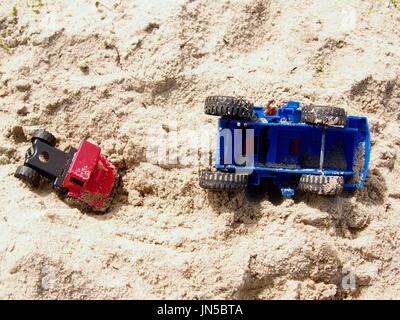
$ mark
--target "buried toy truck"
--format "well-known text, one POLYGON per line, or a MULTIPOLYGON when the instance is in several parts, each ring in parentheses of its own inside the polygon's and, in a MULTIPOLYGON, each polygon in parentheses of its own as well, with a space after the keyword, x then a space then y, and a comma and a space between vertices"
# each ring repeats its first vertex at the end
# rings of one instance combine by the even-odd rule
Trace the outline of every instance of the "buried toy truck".
POLYGON ((53 182, 54 188, 69 202, 85 209, 85 211, 104 212, 107 210, 111 202, 118 180, 118 175, 116 167, 102 154, 100 148, 86 140, 82 141, 78 149, 72 148, 65 152, 54 147, 56 143, 55 137, 50 133, 42 129, 38 129, 33 132, 31 139, 32 146, 26 151, 24 165, 18 167, 15 173, 16 177, 24 181, 33 187, 38 187, 42 176, 53 182))
POLYGON ((213 170, 200 171, 200 184, 202 188, 220 191, 235 191, 242 190, 249 186, 258 186, 263 178, 270 178, 280 190, 283 196, 293 196, 296 190, 325 195, 337 195, 344 189, 363 188, 366 179, 370 154, 370 136, 367 118, 358 116, 347 116, 345 110, 339 107, 311 105, 302 105, 298 102, 290 101, 279 109, 271 107, 256 106, 245 100, 233 97, 211 96, 205 100, 205 114, 219 116, 218 127, 216 162, 213 170))

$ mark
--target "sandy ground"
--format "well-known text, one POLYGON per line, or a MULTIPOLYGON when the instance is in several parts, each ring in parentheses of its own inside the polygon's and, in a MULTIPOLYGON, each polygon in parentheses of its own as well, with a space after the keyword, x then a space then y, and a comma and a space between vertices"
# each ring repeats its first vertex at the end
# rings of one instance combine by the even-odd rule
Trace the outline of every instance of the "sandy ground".
POLYGON ((398 298, 400 293, 400 165, 399 161, 400 141, 400 10, 390 1, 345 1, 229 0, 91 1, 1 0, 0 9, 0 298, 67 299, 111 298, 117 299, 178 298, 282 299, 355 299, 398 298), (205 192, 198 185, 198 170, 209 162, 207 148, 198 148, 199 137, 215 132, 216 119, 203 114, 203 100, 211 94, 243 96, 257 103, 265 103, 271 99, 282 102, 290 99, 344 107, 349 114, 369 116, 373 143, 368 181, 363 190, 334 197, 298 195, 293 199, 281 199, 273 192, 262 191, 235 195, 205 192), (28 135, 37 127, 46 128, 57 136, 61 148, 76 146, 84 136, 97 143, 122 168, 122 183, 109 212, 102 216, 84 214, 61 201, 45 182, 39 190, 32 191, 12 175, 29 145, 28 135), (166 147, 168 158, 159 160, 148 150, 166 147), (187 154, 200 155, 202 162, 188 159, 187 154))

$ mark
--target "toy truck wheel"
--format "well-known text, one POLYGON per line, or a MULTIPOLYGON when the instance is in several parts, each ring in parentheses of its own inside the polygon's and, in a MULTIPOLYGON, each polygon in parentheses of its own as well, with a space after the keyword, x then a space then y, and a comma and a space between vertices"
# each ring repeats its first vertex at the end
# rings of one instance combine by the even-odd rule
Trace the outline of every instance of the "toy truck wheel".
POLYGON ((347 117, 346 113, 344 109, 339 107, 327 106, 307 105, 302 107, 302 114, 301 118, 302 122, 314 124, 326 125, 341 126, 345 126, 346 124, 347 117))
POLYGON ((43 129, 38 129, 33 132, 31 139, 32 143, 35 139, 38 139, 45 143, 54 147, 56 143, 56 138, 49 132, 43 129))
POLYGON ((298 189, 307 192, 323 195, 336 195, 342 192, 343 188, 344 180, 343 176, 335 176, 313 175, 302 175, 298 185, 298 189))
POLYGON ((20 179, 34 187, 36 187, 39 185, 41 176, 40 175, 40 174, 31 168, 26 166, 19 166, 16 171, 14 175, 19 179, 20 179))
POLYGON ((217 191, 239 191, 244 190, 247 186, 248 178, 248 174, 232 173, 216 171, 204 170, 200 172, 200 179, 199 183, 201 188, 217 191))
POLYGON ((230 118, 241 119, 245 119, 249 120, 255 117, 253 109, 253 104, 243 99, 233 97, 225 96, 210 96, 206 98, 205 103, 204 110, 205 114, 223 117, 230 118))

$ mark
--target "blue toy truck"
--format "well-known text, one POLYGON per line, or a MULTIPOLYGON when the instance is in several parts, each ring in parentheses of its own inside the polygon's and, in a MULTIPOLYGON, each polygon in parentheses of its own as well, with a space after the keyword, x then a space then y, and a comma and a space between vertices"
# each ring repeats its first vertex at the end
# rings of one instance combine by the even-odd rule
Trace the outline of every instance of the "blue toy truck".
POLYGON ((363 187, 367 176, 370 153, 370 135, 367 118, 358 116, 347 116, 345 110, 339 107, 312 105, 302 105, 298 102, 292 101, 278 109, 254 105, 244 99, 222 96, 209 96, 205 102, 205 114, 219 116, 218 127, 216 162, 213 169, 200 171, 200 184, 202 188, 220 191, 235 191, 242 190, 249 186, 258 186, 263 178, 270 178, 280 190, 283 196, 293 196, 296 190, 326 195, 337 195, 344 189, 359 188, 363 187))

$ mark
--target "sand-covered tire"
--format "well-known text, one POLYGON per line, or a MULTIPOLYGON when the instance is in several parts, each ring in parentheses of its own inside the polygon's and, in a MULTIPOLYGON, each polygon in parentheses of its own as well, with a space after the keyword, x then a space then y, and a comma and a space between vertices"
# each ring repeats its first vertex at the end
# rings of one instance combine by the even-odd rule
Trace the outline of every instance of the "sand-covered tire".
POLYGON ((216 171, 204 170, 200 172, 199 183, 201 188, 217 191, 239 191, 243 190, 247 187, 248 179, 248 174, 232 173, 216 171))
POLYGON ((41 176, 38 172, 29 167, 25 166, 19 166, 16 171, 14 175, 17 178, 22 180, 27 183, 33 187, 37 187, 39 185, 41 176))
POLYGON ((49 132, 43 129, 36 129, 33 133, 31 137, 31 141, 33 142, 33 140, 38 139, 43 142, 54 147, 56 143, 56 138, 49 132))
POLYGON ((205 114, 227 118, 242 119, 250 120, 255 119, 255 114, 253 110, 253 104, 250 102, 240 98, 231 97, 227 96, 208 96, 205 101, 204 110, 205 114))
POLYGON ((344 181, 343 176, 336 176, 314 175, 302 175, 298 185, 298 189, 305 192, 313 193, 321 195, 336 195, 341 193, 343 189, 344 181))
POLYGON ((309 123, 313 124, 337 126, 346 126, 347 117, 346 112, 343 108, 330 106, 306 105, 302 107, 302 112, 301 121, 305 123, 309 123))

